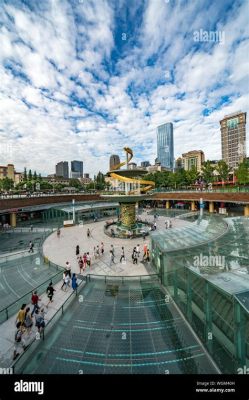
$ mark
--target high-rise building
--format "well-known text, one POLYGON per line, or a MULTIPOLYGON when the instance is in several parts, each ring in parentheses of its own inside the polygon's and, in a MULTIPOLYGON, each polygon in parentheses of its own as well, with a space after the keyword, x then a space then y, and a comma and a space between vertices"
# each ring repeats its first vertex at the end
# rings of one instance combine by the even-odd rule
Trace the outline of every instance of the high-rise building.
POLYGON ((68 180, 69 176, 69 171, 68 162, 66 161, 62 161, 56 164, 56 176, 59 177, 67 178, 68 180))
POLYGON ((82 161, 78 161, 74 160, 75 161, 71 161, 71 178, 75 178, 75 179, 84 177, 83 176, 83 163, 82 161))
POLYGON ((120 163, 120 159, 118 155, 112 155, 110 156, 110 160, 109 164, 110 170, 112 170, 114 166, 120 163))
POLYGON ((175 170, 179 170, 183 168, 184 168, 183 160, 182 157, 178 157, 175 161, 175 170))
POLYGON ((150 166, 151 165, 149 161, 142 161, 141 163, 141 167, 145 168, 150 166))
POLYGON ((162 167, 165 167, 171 170, 173 170, 174 166, 174 151, 173 130, 173 124, 171 123, 166 123, 157 127, 157 158, 158 162, 160 162, 162 167))
POLYGON ((201 150, 195 150, 182 154, 182 158, 183 168, 187 171, 193 169, 191 168, 195 168, 199 173, 201 170, 202 164, 203 164, 205 160, 205 156, 203 151, 201 150))
POLYGON ((231 168, 235 169, 242 160, 246 157, 246 113, 240 111, 235 113, 227 115, 220 121, 221 136, 222 154, 222 158, 231 168))

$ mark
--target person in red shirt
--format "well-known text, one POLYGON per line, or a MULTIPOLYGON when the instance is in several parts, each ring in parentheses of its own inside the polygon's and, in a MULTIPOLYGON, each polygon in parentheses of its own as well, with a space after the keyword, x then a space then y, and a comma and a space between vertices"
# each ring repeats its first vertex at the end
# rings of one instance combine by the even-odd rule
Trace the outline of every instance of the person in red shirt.
POLYGON ((33 315, 37 309, 38 311, 40 307, 39 308, 38 301, 40 301, 41 300, 37 294, 37 291, 34 291, 31 298, 31 302, 33 306, 34 306, 32 311, 31 316, 33 316, 33 315))

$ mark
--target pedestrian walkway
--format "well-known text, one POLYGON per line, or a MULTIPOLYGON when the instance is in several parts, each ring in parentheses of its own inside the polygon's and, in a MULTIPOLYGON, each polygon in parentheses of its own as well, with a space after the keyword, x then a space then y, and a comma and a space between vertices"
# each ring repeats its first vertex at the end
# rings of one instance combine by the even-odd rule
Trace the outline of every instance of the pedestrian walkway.
MULTIPOLYGON (((16 330, 15 322, 16 320, 16 315, 15 315, 0 325, 0 364, 1 368, 6 368, 10 367, 13 363, 14 342, 14 338, 16 330)), ((44 308, 46 313, 45 318, 45 323, 47 323, 56 313, 69 296, 71 295, 72 291, 71 287, 65 292, 61 289, 62 281, 53 286, 56 290, 54 295, 53 302, 49 304, 48 308, 45 307, 48 303, 49 300, 46 293, 38 296, 42 299, 40 300, 39 305, 44 308)), ((36 337, 37 327, 35 327, 35 318, 32 319, 34 323, 30 335, 24 334, 23 339, 25 346, 28 346, 34 339, 36 337)), ((34 305, 27 304, 32 311, 34 305)))

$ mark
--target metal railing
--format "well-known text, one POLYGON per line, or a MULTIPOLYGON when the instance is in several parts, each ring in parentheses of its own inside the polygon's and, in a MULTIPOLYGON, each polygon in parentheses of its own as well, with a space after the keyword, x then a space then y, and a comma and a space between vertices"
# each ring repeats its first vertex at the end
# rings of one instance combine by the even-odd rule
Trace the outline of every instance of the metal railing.
POLYGON ((249 193, 249 187, 241 187, 225 188, 220 187, 222 188, 205 189, 203 188, 202 190, 192 189, 171 188, 159 188, 153 189, 153 193, 173 193, 180 193, 184 192, 191 193, 249 193))
POLYGON ((86 281, 89 282, 92 280, 102 280, 106 283, 108 283, 108 281, 115 281, 115 282, 119 281, 122 283, 133 281, 139 281, 140 283, 146 281, 150 281, 154 279, 155 277, 155 280, 160 281, 160 278, 158 274, 143 275, 125 276, 119 276, 105 275, 87 274, 86 277, 86 281))
MULTIPOLYGON (((108 283, 108 277, 112 281, 120 280, 123 284, 126 281, 140 281, 138 282, 146 281, 150 281, 156 278, 157 282, 161 281, 158 274, 145 275, 133 276, 114 276, 87 274, 82 280, 79 285, 77 289, 81 289, 84 283, 86 284, 90 282, 94 279, 100 279, 106 283, 108 283)), ((34 338, 17 360, 13 362, 11 366, 15 374, 19 374, 23 372, 24 365, 39 344, 40 340, 37 340, 35 336, 34 338)), ((77 290, 70 294, 70 295, 60 307, 53 316, 47 323, 45 327, 41 333, 41 339, 45 341, 45 336, 51 329, 59 319, 64 313, 67 308, 73 301, 73 296, 79 295, 77 290)))
MULTIPOLYGON (((43 341, 45 338, 45 334, 47 334, 58 320, 64 313, 68 306, 72 303, 73 299, 73 297, 78 295, 78 294, 77 290, 72 292, 69 296, 63 303, 48 322, 47 323, 43 329, 40 336, 43 341)), ((25 363, 34 351, 37 346, 38 346, 40 342, 41 341, 34 337, 25 350, 18 358, 17 360, 13 362, 11 366, 13 369, 13 373, 17 374, 21 373, 25 363)), ((81 286, 82 288, 84 281, 86 285, 86 280, 82 280, 79 285, 77 289, 81 289, 81 286)))
POLYGON ((64 268, 50 262, 49 261, 49 266, 52 266, 56 268, 59 272, 52 276, 44 282, 39 285, 26 293, 18 299, 16 300, 12 303, 0 310, 0 323, 2 323, 7 320, 12 316, 17 313, 20 308, 21 303, 22 304, 29 304, 31 301, 31 297, 33 292, 36 291, 39 293, 43 293, 45 292, 48 285, 51 281, 55 284, 59 282, 62 278, 61 272, 64 271, 64 268))

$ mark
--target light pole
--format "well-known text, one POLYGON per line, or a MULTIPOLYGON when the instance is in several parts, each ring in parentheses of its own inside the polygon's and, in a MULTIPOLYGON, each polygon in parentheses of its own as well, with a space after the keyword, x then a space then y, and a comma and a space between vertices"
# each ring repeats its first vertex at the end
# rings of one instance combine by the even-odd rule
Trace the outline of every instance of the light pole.
POLYGON ((204 199, 200 198, 200 217, 204 216, 203 215, 203 209, 204 207, 203 200, 204 199))
POLYGON ((72 199, 73 214, 73 225, 75 222, 75 199, 72 199))

